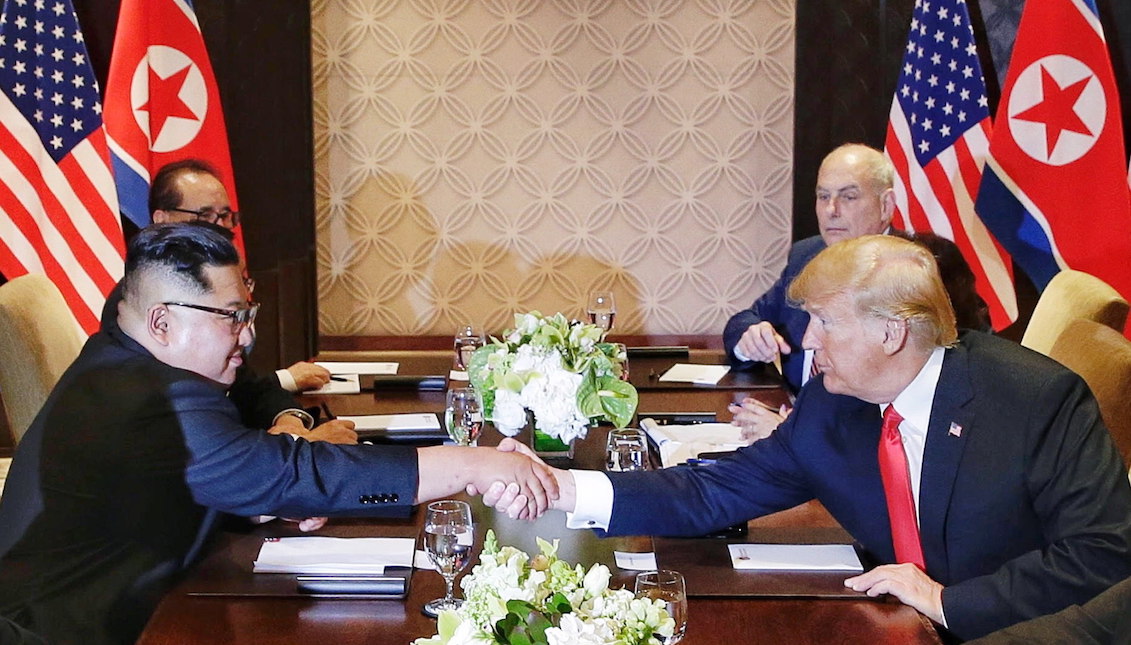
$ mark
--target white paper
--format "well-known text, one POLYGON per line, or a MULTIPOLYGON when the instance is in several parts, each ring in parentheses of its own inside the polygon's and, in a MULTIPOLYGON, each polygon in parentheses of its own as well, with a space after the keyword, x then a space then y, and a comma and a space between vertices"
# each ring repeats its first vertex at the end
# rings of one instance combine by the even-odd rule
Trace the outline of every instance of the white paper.
POLYGON ((334 378, 346 380, 330 380, 326 385, 319 389, 306 392, 303 394, 356 394, 360 393, 360 387, 359 376, 356 374, 335 374, 334 378))
POLYGON ((728 423, 721 422, 686 425, 660 425, 650 418, 640 420, 640 427, 645 430, 658 447, 663 467, 668 467, 680 464, 704 452, 723 452, 736 450, 747 445, 741 436, 741 429, 728 423))
POLYGON ((851 545, 835 544, 811 545, 781 544, 730 544, 729 547, 733 568, 743 570, 823 571, 861 572, 864 568, 851 545))
POLYGON ((449 381, 453 381, 468 382, 470 377, 466 371, 456 370, 452 369, 449 373, 449 381))
POLYGON ((415 543, 414 538, 344 538, 322 537, 289 537, 285 538, 270 538, 264 541, 252 570, 257 573, 346 574, 356 573, 383 574, 386 566, 412 566, 415 543))
POLYGON ((357 430, 440 430, 441 426, 435 413, 406 413, 404 414, 348 416, 339 416, 338 419, 353 421, 357 430))
POLYGON ((620 569, 646 571, 653 571, 658 569, 654 552, 628 552, 614 551, 614 555, 616 564, 620 569))
POLYGON ((666 382, 688 382, 696 384, 703 384, 714 385, 729 372, 730 368, 726 365, 717 365, 677 363, 660 376, 659 381, 666 382))
POLYGON ((333 374, 340 375, 356 374, 377 375, 393 375, 397 374, 399 366, 398 362, 328 362, 318 361, 314 363, 328 370, 333 374))

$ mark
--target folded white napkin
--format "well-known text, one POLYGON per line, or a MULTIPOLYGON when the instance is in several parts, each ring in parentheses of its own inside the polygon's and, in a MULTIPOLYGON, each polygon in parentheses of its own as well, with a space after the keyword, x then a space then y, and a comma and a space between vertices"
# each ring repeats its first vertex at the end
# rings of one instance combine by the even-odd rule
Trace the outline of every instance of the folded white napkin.
POLYGON ((660 425, 650 418, 641 419, 640 425, 648 434, 658 447, 663 467, 677 465, 704 452, 732 451, 747 445, 741 436, 741 429, 728 423, 709 423, 686 425, 660 425))

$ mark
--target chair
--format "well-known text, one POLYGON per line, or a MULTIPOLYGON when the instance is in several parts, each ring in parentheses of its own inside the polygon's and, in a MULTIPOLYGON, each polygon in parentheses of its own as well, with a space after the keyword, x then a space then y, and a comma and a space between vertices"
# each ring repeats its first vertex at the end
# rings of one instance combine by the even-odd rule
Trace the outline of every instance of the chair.
POLYGON ((1077 320, 1070 323, 1055 343, 1049 356, 1080 375, 1092 390, 1099 404, 1101 414, 1126 464, 1131 457, 1131 363, 1131 342, 1120 333, 1102 324, 1089 320, 1077 320))
POLYGON ((30 274, 13 279, 0 287, 0 393, 14 441, 18 443, 40 409, 56 383, 81 350, 86 338, 58 289, 51 280, 41 274, 30 274))
POLYGON ((1129 304, 1116 290, 1100 279, 1083 272, 1066 269, 1054 276, 1041 294, 1021 341, 1023 346, 1047 355, 1061 334, 1072 321, 1081 318, 1098 322, 1122 333, 1128 314, 1129 304))

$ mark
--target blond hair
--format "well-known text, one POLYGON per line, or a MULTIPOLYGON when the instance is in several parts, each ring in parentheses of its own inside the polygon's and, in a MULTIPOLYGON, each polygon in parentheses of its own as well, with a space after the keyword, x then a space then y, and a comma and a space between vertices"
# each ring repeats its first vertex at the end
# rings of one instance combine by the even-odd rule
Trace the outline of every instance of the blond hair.
POLYGON ((949 298, 939 274, 936 262, 929 250, 910 241, 882 235, 868 235, 834 244, 819 253, 790 285, 788 293, 790 300, 802 305, 807 302, 824 302, 835 296, 846 295, 850 297, 859 315, 907 322, 910 338, 923 350, 954 345, 957 338, 955 315, 949 298))

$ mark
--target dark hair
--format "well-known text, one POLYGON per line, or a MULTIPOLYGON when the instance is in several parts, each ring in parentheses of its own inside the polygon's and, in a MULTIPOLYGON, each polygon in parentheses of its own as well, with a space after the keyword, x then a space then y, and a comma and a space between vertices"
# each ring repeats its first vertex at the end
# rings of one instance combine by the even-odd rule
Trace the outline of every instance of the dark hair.
POLYGON ((957 245, 948 239, 926 231, 912 232, 893 230, 892 234, 911 241, 928 249, 936 259, 941 277, 955 312, 957 327, 985 331, 992 331, 988 308, 985 302, 976 292, 976 278, 957 245))
POLYGON ((148 197, 148 206, 150 215, 158 210, 167 210, 179 207, 183 199, 183 195, 175 187, 176 179, 183 174, 190 173, 197 173, 209 175, 219 180, 219 174, 213 166, 204 160, 189 158, 179 161, 170 163, 161 167, 153 178, 148 197))
POLYGON ((140 271, 156 268, 161 268, 204 291, 212 291, 212 285, 204 274, 204 267, 238 265, 241 259, 232 242, 233 236, 232 232, 217 225, 204 222, 188 222, 150 225, 133 237, 127 248, 123 287, 129 293, 135 275, 140 271))

